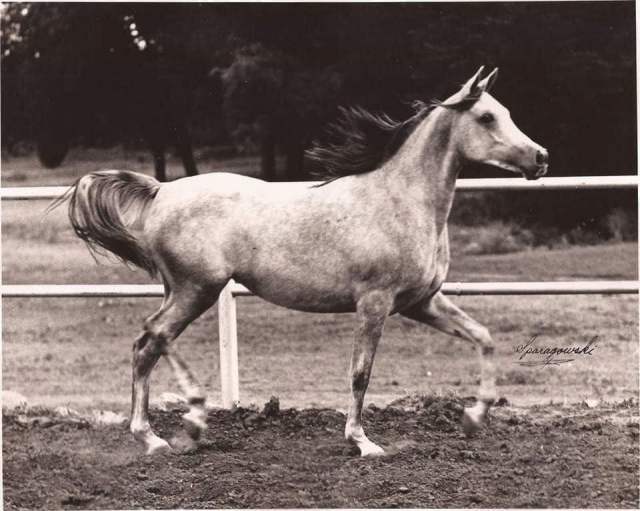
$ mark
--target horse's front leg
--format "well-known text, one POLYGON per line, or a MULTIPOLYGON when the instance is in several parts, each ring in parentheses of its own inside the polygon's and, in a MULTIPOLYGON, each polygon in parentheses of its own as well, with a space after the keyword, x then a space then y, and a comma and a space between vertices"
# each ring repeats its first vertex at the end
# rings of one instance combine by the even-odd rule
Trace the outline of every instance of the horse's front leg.
POLYGON ((495 369, 493 361, 494 344, 488 329, 470 317, 454 304, 440 292, 428 300, 417 304, 400 313, 407 317, 436 328, 451 335, 465 339, 472 342, 480 348, 481 380, 479 391, 479 401, 474 407, 466 409, 463 419, 463 431, 469 436, 476 432, 496 398, 495 381, 495 369))
POLYGON ((355 335, 353 347, 350 371, 351 381, 351 398, 345 430, 345 437, 347 441, 357 446, 361 452, 361 456, 373 456, 385 454, 383 449, 368 439, 364 432, 362 425, 362 411, 364 398, 368 385, 377 346, 383 330, 384 324, 391 310, 393 298, 383 293, 375 292, 367 295, 360 299, 357 305, 357 316, 358 324, 355 335))

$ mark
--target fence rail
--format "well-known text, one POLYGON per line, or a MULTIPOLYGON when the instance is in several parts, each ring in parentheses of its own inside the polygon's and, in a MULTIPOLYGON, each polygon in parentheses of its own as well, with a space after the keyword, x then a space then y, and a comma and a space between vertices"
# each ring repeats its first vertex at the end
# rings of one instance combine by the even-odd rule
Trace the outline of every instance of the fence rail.
MULTIPOLYGON (((594 281, 500 282, 450 282, 444 283, 441 289, 445 295, 521 295, 570 294, 630 294, 639 293, 639 281, 605 280, 594 281)), ((1 285, 1 295, 6 298, 81 297, 162 297, 164 293, 163 285, 46 285, 34 284, 32 285, 1 285)), ((228 288, 233 297, 253 296, 252 292, 242 285, 231 282, 228 288)))
MULTIPOLYGON (((469 282, 445 283, 442 287, 443 293, 453 295, 548 295, 571 294, 637 294, 639 290, 639 281, 615 281, 599 280, 595 281, 530 282, 469 282)), ((220 364, 222 407, 230 408, 239 402, 239 389, 237 339, 236 297, 253 295, 247 288, 232 281, 222 292, 218 302, 219 314, 220 364)), ((513 178, 483 179, 458 179, 456 186, 457 191, 516 190, 556 190, 600 188, 609 189, 637 188, 639 179, 635 176, 552 177, 535 181, 513 178)), ((1 285, 2 298, 47 297, 163 297, 163 286, 157 285, 1 285)), ((70 187, 28 187, 0 188, 0 198, 4 200, 52 200, 66 192, 70 187)), ((309 186, 316 184, 311 182, 278 183, 282 188, 309 186)))
MULTIPOLYGON (((456 184, 456 190, 461 191, 515 190, 556 190, 579 189, 620 189, 637 187, 639 180, 638 175, 629 175, 627 176, 595 176, 573 177, 549 177, 534 181, 529 181, 518 177, 510 178, 459 179, 456 184)), ((13 187, 0 189, 0 198, 4 200, 31 200, 35 199, 48 200, 55 199, 70 189, 65 186, 54 186, 52 187, 13 187)), ((312 186, 318 182, 294 182, 292 183, 273 183, 284 188, 291 187, 312 186)))

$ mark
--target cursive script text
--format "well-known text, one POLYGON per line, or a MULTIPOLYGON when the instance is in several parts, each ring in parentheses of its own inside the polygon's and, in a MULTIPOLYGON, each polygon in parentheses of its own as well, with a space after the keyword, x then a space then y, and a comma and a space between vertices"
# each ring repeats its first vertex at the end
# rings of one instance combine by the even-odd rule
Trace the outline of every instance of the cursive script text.
POLYGON ((591 356, 597 346, 595 343, 599 336, 592 337, 584 346, 570 347, 546 347, 534 346, 534 343, 537 339, 538 335, 534 334, 527 342, 517 347, 516 352, 521 354, 520 358, 515 362, 523 366, 533 367, 537 366, 558 365, 573 361, 578 356, 587 355, 591 356), (524 357, 535 355, 543 356, 545 358, 538 358, 530 357, 526 361, 524 357))

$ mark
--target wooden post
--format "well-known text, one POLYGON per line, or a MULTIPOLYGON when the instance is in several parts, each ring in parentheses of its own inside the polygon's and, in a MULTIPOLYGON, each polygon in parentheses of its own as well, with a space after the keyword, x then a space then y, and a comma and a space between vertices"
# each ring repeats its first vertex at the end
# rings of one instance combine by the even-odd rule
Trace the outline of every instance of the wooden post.
POLYGON ((219 321, 220 370, 221 384, 221 392, 222 406, 228 410, 239 404, 239 382, 236 315, 236 298, 232 295, 233 280, 231 280, 221 293, 218 301, 219 321))

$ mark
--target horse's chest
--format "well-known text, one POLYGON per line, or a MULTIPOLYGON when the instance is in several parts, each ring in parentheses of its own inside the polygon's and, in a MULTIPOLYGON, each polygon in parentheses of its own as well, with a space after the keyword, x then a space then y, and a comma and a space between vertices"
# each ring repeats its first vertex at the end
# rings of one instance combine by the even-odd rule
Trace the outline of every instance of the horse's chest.
POLYGON ((447 275, 449 264, 449 254, 447 238, 442 238, 436 246, 432 245, 430 251, 428 246, 423 250, 417 251, 414 257, 408 258, 403 266, 401 274, 397 280, 398 286, 396 301, 396 309, 400 310, 420 301, 426 297, 431 296, 439 290, 447 275))

